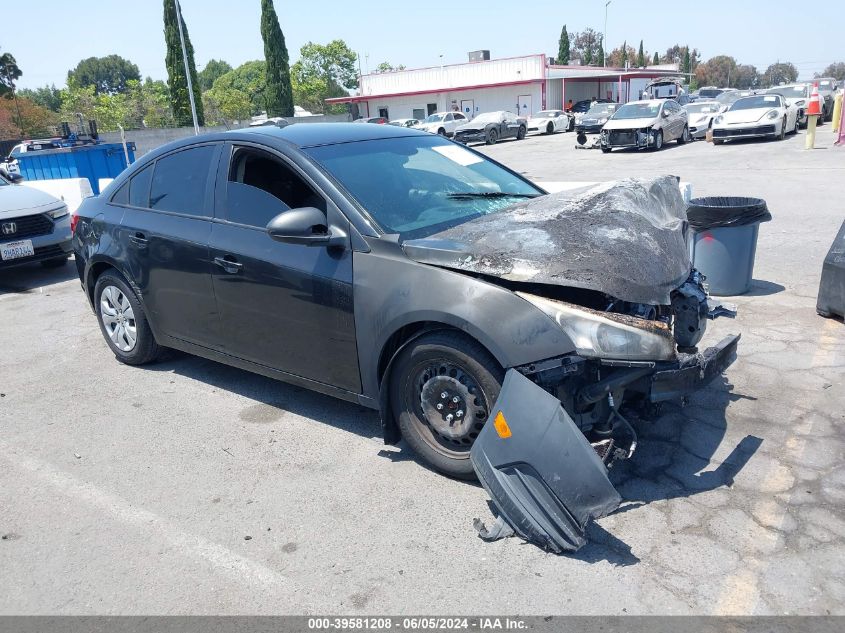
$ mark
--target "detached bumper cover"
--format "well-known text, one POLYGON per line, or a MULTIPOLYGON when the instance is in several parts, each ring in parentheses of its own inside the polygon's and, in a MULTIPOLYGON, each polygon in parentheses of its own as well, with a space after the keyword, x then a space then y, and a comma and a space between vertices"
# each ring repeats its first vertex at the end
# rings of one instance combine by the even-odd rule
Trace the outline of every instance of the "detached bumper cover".
POLYGON ((500 522, 490 531, 478 524, 480 536, 489 540, 509 535, 510 531, 502 529, 502 519, 520 537, 554 553, 577 550, 585 543, 584 532, 588 521, 607 515, 619 506, 621 498, 608 479, 606 467, 556 398, 512 368, 507 372, 503 386, 490 418, 472 447, 470 457, 479 479, 500 512, 500 522))
POLYGON ((732 335, 725 338, 716 345, 707 349, 702 353, 694 355, 688 355, 679 362, 677 368, 658 371, 652 375, 649 396, 650 402, 659 402, 676 399, 693 392, 705 386, 732 364, 735 358, 735 354, 740 335, 732 335))

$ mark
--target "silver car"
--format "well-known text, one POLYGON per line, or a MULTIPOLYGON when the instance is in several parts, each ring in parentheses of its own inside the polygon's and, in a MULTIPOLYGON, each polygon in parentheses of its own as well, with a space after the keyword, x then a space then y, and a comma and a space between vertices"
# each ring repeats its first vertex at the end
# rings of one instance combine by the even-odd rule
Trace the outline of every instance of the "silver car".
POLYGON ((674 100, 653 99, 628 103, 619 108, 601 130, 601 148, 604 153, 608 153, 614 148, 649 148, 660 151, 665 142, 676 140, 680 145, 691 139, 688 123, 687 112, 674 100))

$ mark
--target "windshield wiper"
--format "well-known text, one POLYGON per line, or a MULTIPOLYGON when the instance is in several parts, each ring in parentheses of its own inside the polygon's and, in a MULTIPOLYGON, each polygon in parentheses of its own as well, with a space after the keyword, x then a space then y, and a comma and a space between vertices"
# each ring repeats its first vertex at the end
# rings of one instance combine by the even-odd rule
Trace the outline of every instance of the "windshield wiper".
POLYGON ((447 198, 452 199, 492 198, 533 198, 538 197, 542 194, 535 194, 508 192, 456 192, 447 194, 447 198))

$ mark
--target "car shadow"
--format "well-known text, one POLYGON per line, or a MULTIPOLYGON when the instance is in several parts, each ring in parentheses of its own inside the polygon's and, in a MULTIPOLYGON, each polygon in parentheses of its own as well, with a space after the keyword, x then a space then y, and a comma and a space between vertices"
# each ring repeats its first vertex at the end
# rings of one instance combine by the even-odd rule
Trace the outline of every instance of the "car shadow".
POLYGON ((727 432, 726 410, 730 403, 742 399, 757 400, 752 396, 735 393, 731 384, 723 376, 690 397, 690 402, 685 408, 678 404, 666 404, 664 413, 654 421, 639 420, 634 423, 639 435, 638 447, 631 459, 617 463, 611 471, 610 479, 626 502, 615 513, 628 512, 651 502, 689 497, 724 487, 732 487, 735 478, 761 446, 763 439, 747 435, 733 446, 727 456, 714 460, 717 450, 721 447, 727 432))
POLYGON ((0 296, 7 294, 18 294, 32 292, 44 287, 78 278, 77 270, 71 258, 65 265, 58 268, 46 268, 39 263, 27 264, 4 270, 0 270, 0 296))
MULTIPOLYGON (((354 403, 341 400, 306 389, 221 363, 174 350, 168 349, 159 362, 144 366, 144 370, 170 373, 201 382, 224 391, 233 393, 276 410, 280 413, 292 413, 367 438, 381 438, 381 429, 378 412, 354 403)), ((240 420, 257 423, 279 417, 262 412, 253 416, 247 411, 243 411, 240 420)))

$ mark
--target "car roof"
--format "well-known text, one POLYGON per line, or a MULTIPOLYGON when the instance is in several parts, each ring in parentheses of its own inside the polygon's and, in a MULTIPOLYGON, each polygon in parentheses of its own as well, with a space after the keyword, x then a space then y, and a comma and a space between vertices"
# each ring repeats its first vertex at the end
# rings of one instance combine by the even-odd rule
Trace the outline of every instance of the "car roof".
POLYGON ((419 135, 428 135, 422 131, 394 126, 374 125, 364 125, 349 123, 324 123, 305 123, 295 124, 280 128, 272 126, 234 130, 224 134, 264 135, 283 140, 302 148, 342 143, 419 135))
POLYGON ((642 100, 631 101, 625 104, 620 105, 638 104, 642 104, 659 105, 666 102, 668 99, 646 99, 642 100))

